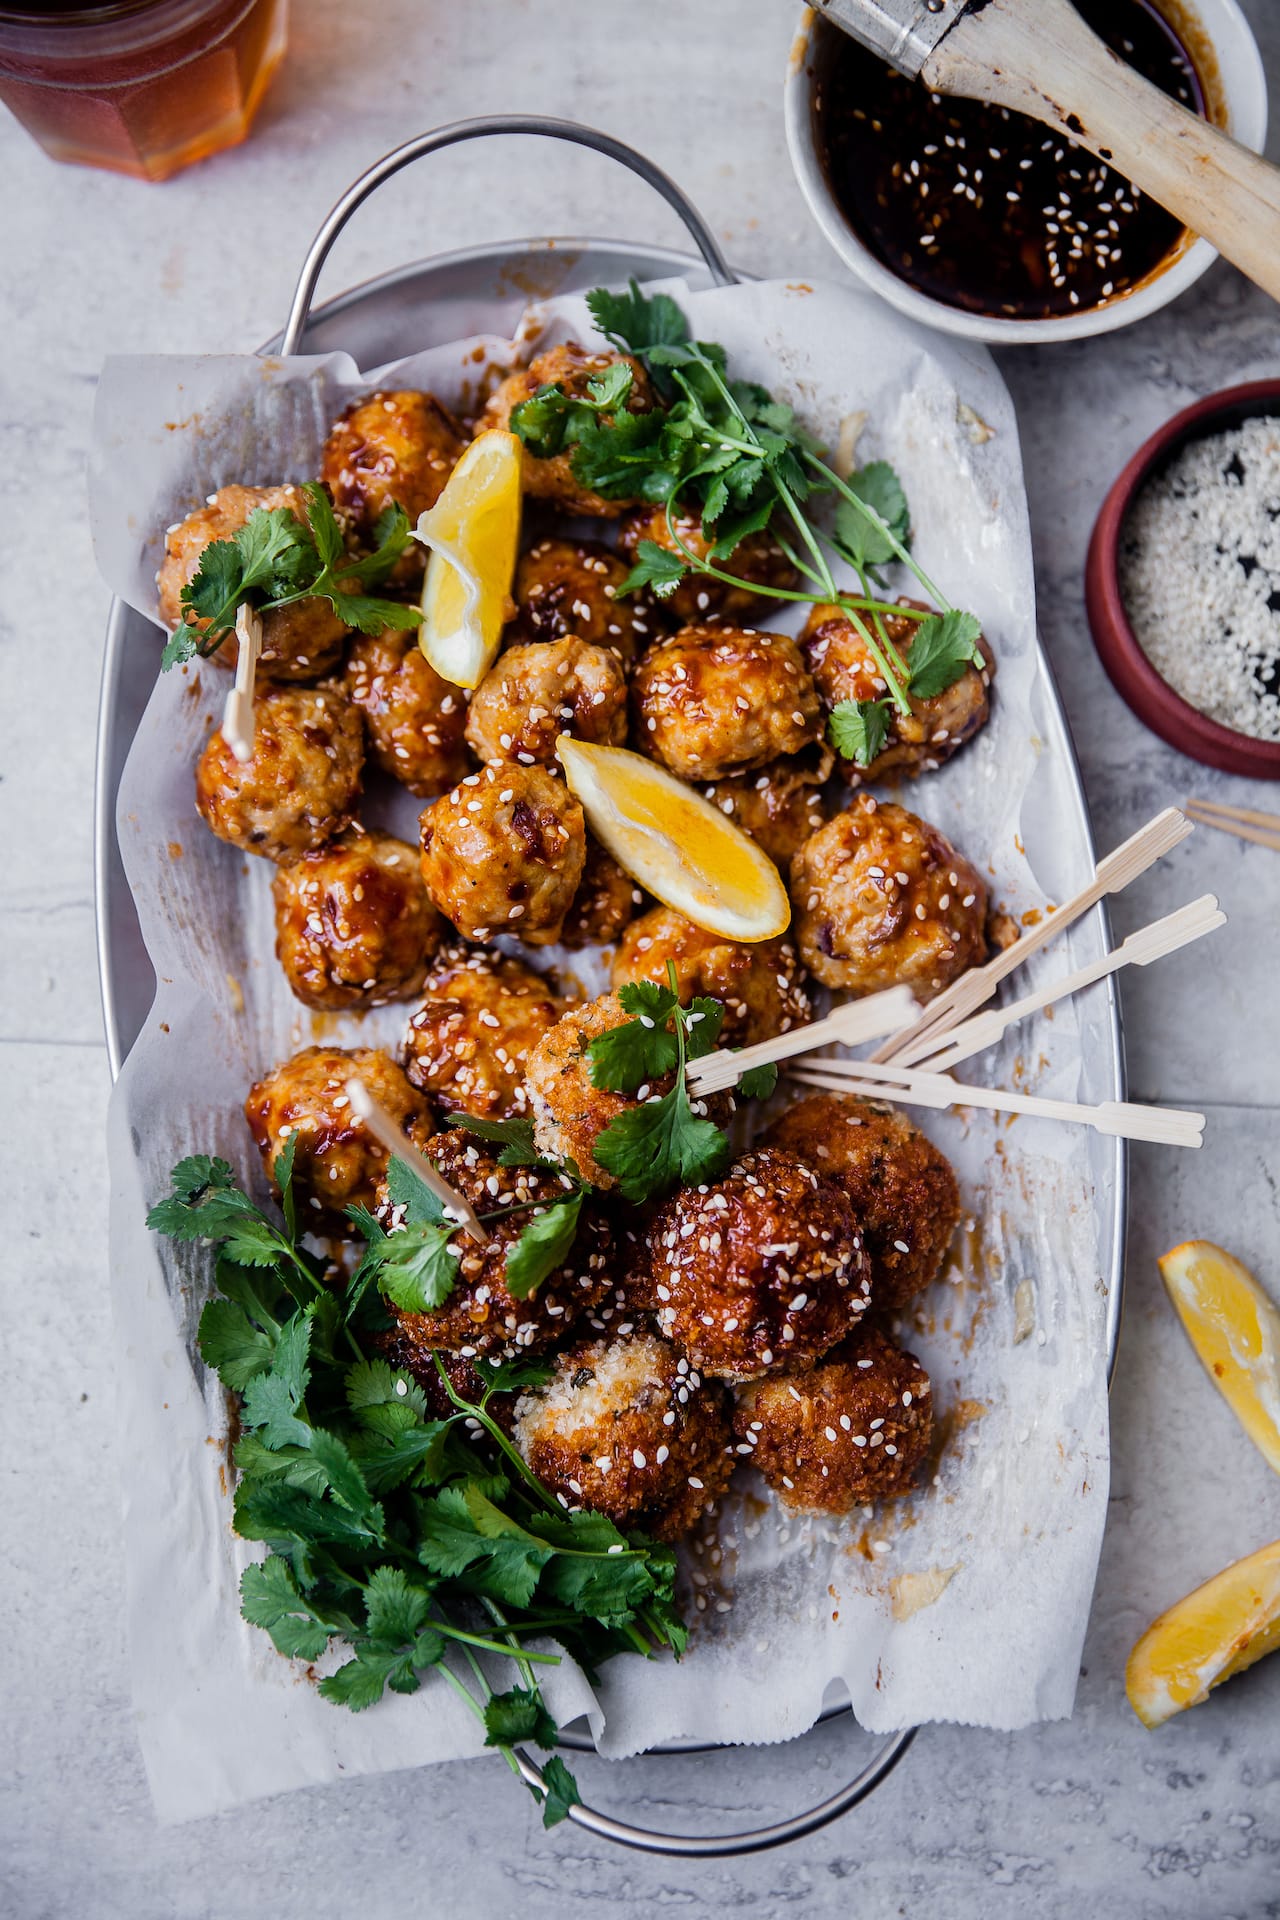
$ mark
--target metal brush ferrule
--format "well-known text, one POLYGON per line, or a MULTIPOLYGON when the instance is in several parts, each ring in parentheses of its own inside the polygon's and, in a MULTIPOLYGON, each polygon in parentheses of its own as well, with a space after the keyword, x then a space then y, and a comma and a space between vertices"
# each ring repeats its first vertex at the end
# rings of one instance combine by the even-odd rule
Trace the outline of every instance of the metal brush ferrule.
POLYGON ((813 10, 880 56, 906 77, 915 79, 945 34, 961 16, 970 0, 810 0, 813 10))

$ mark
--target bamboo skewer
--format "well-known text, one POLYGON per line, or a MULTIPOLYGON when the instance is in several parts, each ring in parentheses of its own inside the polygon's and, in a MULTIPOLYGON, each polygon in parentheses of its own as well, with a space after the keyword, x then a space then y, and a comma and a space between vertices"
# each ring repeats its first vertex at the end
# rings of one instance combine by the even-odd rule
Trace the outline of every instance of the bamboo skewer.
POLYGON ((1193 799, 1187 802, 1185 811, 1195 822, 1232 834, 1242 840, 1280 851, 1280 816, 1256 810, 1234 807, 1215 802, 1193 799))
POLYGON ((226 697, 221 728, 222 735, 237 762, 244 765, 252 759, 254 728, 254 694, 257 666, 262 647, 262 624, 260 616, 244 603, 240 605, 236 618, 238 652, 235 684, 226 697))
POLYGON ((472 1239, 486 1245, 490 1236, 467 1200, 447 1182, 434 1166, 405 1135, 391 1116, 371 1094, 360 1080, 351 1077, 344 1085, 352 1113, 388 1153, 406 1164, 435 1196, 449 1215, 455 1218, 472 1239))
POLYGON ((1095 962, 1007 1006, 978 1015, 950 1029, 940 1049, 922 1059, 929 1071, 944 1071, 995 1043, 1008 1027, 1034 1013, 1105 978, 1128 965, 1144 966, 1177 950, 1224 924, 1227 917, 1220 909, 1215 895, 1207 894, 1127 937, 1121 945, 1095 962))
POLYGON ((1107 895, 1123 889, 1193 831, 1193 824, 1176 808, 1166 808, 1100 863, 1091 882, 1068 902, 1046 915, 1042 922, 983 967, 967 971, 933 1001, 906 1032, 892 1035, 871 1057, 873 1061, 899 1060, 910 1064, 927 1055, 933 1042, 990 999, 1000 981, 1107 895))
POLYGON ((900 986, 841 1005, 824 1019, 738 1051, 718 1050, 690 1064, 685 1071, 688 1088, 700 1096, 731 1087, 753 1066, 774 1063, 834 1042, 852 1046, 900 1029, 912 1019, 917 1004, 909 988, 900 986))
POLYGON ((889 1097, 907 1104, 938 1108, 965 1106, 1087 1125, 1100 1133, 1157 1144, 1198 1148, 1202 1143, 1204 1116, 1195 1112, 1118 1102, 1089 1105, 959 1083, 947 1075, 898 1066, 826 1059, 789 1071, 789 1077, 807 1086, 883 1099, 889 1097))

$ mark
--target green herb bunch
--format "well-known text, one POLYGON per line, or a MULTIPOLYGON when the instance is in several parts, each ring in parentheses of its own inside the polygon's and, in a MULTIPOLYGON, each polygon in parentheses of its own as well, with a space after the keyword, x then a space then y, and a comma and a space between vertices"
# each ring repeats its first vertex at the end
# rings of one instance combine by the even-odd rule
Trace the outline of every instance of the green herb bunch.
POLYGON ((606 498, 637 498, 664 509, 671 548, 642 540, 623 592, 649 588, 659 597, 670 594, 690 570, 776 600, 836 604, 856 628, 888 690, 879 700, 841 702, 831 715, 830 738, 841 755, 868 766, 885 744, 891 708, 909 715, 911 695, 929 699, 955 681, 970 663, 982 665, 977 618, 954 608, 911 556, 909 504, 890 464, 876 461, 842 479, 823 459, 821 446, 797 421, 793 411, 757 384, 731 378, 723 346, 691 340, 685 315, 669 295, 644 296, 634 280, 624 295, 597 288, 587 301, 600 332, 616 347, 644 364, 663 404, 642 413, 625 408, 635 378, 622 361, 588 382, 586 396, 570 396, 557 384, 548 385, 512 410, 511 427, 537 458, 570 451, 572 472, 582 485, 606 498), (804 584, 793 591, 741 580, 724 567, 744 538, 769 528, 804 584), (908 567, 939 610, 929 614, 883 599, 880 569, 895 561, 908 567), (918 622, 906 659, 889 637, 885 615, 918 622), (693 551, 676 524, 679 513, 699 512, 706 557, 693 551), (854 569, 860 593, 838 590, 830 556, 854 569), (814 520, 809 507, 821 495, 836 499, 830 525, 814 520))

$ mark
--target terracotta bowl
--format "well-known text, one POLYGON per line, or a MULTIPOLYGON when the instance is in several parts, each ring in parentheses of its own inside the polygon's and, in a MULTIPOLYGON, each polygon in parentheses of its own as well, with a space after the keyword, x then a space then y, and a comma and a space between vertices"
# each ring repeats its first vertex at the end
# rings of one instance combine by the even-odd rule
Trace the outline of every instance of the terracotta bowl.
POLYGON ((1156 670, 1136 639, 1121 597, 1117 567, 1120 537, 1133 499, 1151 475, 1186 443, 1238 425, 1251 417, 1280 415, 1280 378, 1243 384, 1204 398, 1172 417, 1144 444, 1123 469, 1108 494, 1093 529, 1086 562, 1085 583, 1086 608, 1095 645, 1112 682, 1134 712, 1164 741, 1201 763, 1229 773, 1280 780, 1280 743, 1255 739, 1212 720, 1181 698, 1156 670))

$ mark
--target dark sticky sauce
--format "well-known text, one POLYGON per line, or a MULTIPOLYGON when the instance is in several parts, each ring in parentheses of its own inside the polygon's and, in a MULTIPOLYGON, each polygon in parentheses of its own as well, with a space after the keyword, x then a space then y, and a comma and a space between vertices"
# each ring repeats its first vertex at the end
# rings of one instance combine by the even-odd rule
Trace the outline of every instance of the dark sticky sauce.
MULTIPOLYGON (((1004 318, 1046 318, 1107 305, 1149 276, 1188 236, 1179 221, 1068 137, 1007 108, 930 93, 920 82, 907 81, 846 35, 826 30, 830 56, 813 95, 817 146, 832 194, 857 237, 900 278, 949 306, 1004 318)), ((1204 115, 1204 91, 1186 47, 1149 0, 1075 0, 1077 11, 1113 51, 1172 98, 1204 115)))

